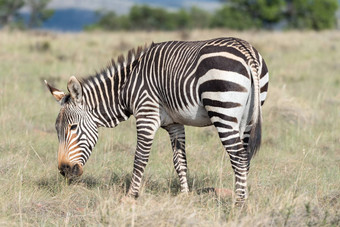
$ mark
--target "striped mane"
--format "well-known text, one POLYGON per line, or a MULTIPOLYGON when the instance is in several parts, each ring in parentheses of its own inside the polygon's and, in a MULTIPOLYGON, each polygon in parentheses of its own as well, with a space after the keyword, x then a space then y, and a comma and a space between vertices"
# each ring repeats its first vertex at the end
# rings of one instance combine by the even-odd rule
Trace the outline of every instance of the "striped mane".
POLYGON ((125 58, 123 54, 118 56, 117 61, 115 61, 112 57, 111 61, 106 67, 95 73, 95 75, 88 76, 87 78, 80 78, 80 82, 84 84, 86 84, 91 81, 93 81, 96 77, 100 82, 100 77, 103 76, 105 77, 103 78, 112 77, 118 74, 118 70, 122 70, 126 67, 137 62, 141 56, 142 57, 154 44, 152 41, 151 45, 140 46, 136 49, 134 48, 129 50, 127 55, 125 58))

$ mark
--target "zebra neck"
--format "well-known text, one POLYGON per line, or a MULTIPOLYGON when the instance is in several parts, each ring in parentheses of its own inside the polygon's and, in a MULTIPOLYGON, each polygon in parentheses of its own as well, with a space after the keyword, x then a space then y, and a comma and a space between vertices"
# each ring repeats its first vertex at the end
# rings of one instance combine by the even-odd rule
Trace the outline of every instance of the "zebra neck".
POLYGON ((142 56, 153 44, 151 46, 139 47, 136 51, 133 49, 129 51, 126 60, 123 56, 119 56, 116 64, 113 59, 111 64, 100 72, 95 75, 83 80, 84 101, 88 105, 92 115, 97 121, 98 126, 111 127, 115 127, 122 121, 127 120, 130 115, 130 111, 128 109, 125 101, 121 97, 123 92, 122 88, 129 78, 131 73, 142 56))
POLYGON ((83 85, 84 97, 84 101, 88 107, 90 113, 96 121, 97 126, 106 127, 116 127, 119 123, 128 119, 130 115, 128 111, 121 105, 120 93, 121 87, 125 80, 127 70, 121 70, 121 72, 116 73, 108 69, 93 77, 88 78, 83 85))

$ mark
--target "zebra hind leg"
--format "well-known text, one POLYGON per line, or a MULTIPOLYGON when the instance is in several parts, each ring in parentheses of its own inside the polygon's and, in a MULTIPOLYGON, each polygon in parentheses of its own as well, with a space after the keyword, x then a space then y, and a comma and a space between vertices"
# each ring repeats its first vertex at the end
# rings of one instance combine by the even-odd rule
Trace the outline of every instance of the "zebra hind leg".
POLYGON ((207 111, 209 116, 211 120, 218 132, 218 134, 223 145, 230 158, 231 165, 234 171, 235 185, 235 204, 238 206, 242 206, 247 198, 247 177, 249 168, 249 164, 248 155, 247 151, 240 136, 238 120, 236 118, 230 117, 226 115, 211 111, 209 106, 206 106, 207 111))
MULTIPOLYGON (((247 125, 246 129, 242 136, 242 140, 244 149, 249 153, 248 148, 249 141, 250 137, 250 133, 251 131, 252 125, 247 125)), ((248 159, 247 172, 249 172, 250 166, 250 158, 248 153, 248 159)))
POLYGON ((174 167, 179 177, 181 188, 181 192, 185 193, 189 192, 189 189, 187 181, 187 163, 185 151, 185 133, 184 126, 179 124, 174 124, 164 127, 164 128, 169 134, 173 151, 173 159, 174 167))
MULTIPOLYGON (((244 144, 241 138, 240 127, 240 120, 235 116, 239 116, 244 112, 244 107, 236 104, 224 97, 220 97, 219 101, 215 101, 213 102, 207 99, 203 99, 203 103, 207 111, 211 121, 214 125, 218 132, 218 134, 223 145, 230 158, 231 165, 233 169, 234 173, 235 183, 235 193, 236 205, 243 205, 247 197, 247 176, 249 168, 249 156, 244 144)), ((245 103, 247 99, 247 95, 243 95, 243 99, 238 99, 239 103, 245 103)))
POLYGON ((224 127, 221 131, 221 124, 214 124, 216 127, 223 145, 230 158, 231 165, 234 171, 235 179, 235 190, 236 202, 235 200, 236 205, 243 205, 245 200, 247 199, 247 178, 249 167, 249 162, 247 150, 245 149, 238 130, 230 130, 226 131, 224 127))

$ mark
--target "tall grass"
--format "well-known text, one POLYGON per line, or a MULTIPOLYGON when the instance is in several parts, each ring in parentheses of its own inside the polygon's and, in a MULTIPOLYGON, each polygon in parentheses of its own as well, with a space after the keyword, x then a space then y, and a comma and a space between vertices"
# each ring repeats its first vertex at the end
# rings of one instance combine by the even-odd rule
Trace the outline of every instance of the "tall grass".
POLYGON ((340 86, 339 65, 340 36, 339 32, 237 32, 222 30, 195 30, 188 32, 136 32, 69 34, 54 34, 34 32, 0 32, 0 210, 0 225, 12 226, 23 225, 93 225, 138 226, 142 225, 161 226, 225 226, 340 226, 340 86), (186 197, 180 194, 179 181, 173 168, 170 142, 166 132, 161 130, 157 133, 149 163, 146 169, 140 198, 135 202, 121 202, 130 182, 136 139, 136 132, 133 118, 113 129, 101 129, 99 141, 84 169, 84 174, 79 182, 68 184, 57 171, 56 157, 58 144, 54 124, 59 107, 44 86, 44 78, 65 91, 68 79, 72 74, 81 77, 91 74, 105 66, 111 59, 133 47, 154 41, 207 39, 222 36, 236 36, 249 41, 257 48, 266 60, 271 73, 268 98, 263 108, 263 143, 259 154, 252 160, 249 181, 250 196, 244 209, 235 209, 231 198, 211 193, 200 193, 202 189, 211 187, 233 189, 233 174, 229 161, 213 127, 203 128, 186 127, 190 193, 186 197))

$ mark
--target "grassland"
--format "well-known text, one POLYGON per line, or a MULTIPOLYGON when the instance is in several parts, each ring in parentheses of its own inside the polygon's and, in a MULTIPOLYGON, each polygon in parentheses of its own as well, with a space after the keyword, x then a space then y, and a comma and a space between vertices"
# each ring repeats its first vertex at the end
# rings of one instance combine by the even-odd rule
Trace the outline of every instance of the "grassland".
POLYGON ((340 226, 340 33, 335 31, 317 32, 236 32, 223 30, 197 31, 187 32, 159 32, 60 34, 0 31, 0 226, 100 225, 130 226, 340 226), (79 182, 68 185, 58 172, 56 155, 58 144, 54 124, 59 107, 42 83, 44 79, 65 91, 69 76, 74 75, 81 77, 91 74, 105 66, 111 59, 133 47, 154 41, 207 39, 222 36, 236 36, 248 40, 259 50, 266 60, 271 73, 268 99, 263 108, 263 142, 259 154, 252 160, 249 181, 249 200, 243 209, 234 208, 232 198, 217 196, 211 193, 197 193, 200 189, 210 187, 233 189, 233 176, 229 161, 219 141, 214 128, 198 128, 186 127, 190 191, 188 196, 179 195, 179 182, 173 167, 169 137, 160 129, 154 143, 150 160, 147 166, 140 198, 134 203, 122 203, 121 199, 124 195, 130 180, 136 142, 136 132, 133 118, 114 129, 101 129, 99 140, 79 182))

